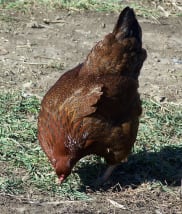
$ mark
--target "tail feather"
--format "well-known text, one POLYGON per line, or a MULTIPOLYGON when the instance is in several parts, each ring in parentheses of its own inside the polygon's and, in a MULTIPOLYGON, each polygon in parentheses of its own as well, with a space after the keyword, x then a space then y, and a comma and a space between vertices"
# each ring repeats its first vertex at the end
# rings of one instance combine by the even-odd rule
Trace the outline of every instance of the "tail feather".
POLYGON ((113 30, 113 32, 118 40, 124 39, 125 38, 134 37, 140 42, 141 42, 142 36, 142 34, 140 26, 136 18, 134 11, 130 7, 126 7, 120 14, 120 15, 116 24, 113 30))

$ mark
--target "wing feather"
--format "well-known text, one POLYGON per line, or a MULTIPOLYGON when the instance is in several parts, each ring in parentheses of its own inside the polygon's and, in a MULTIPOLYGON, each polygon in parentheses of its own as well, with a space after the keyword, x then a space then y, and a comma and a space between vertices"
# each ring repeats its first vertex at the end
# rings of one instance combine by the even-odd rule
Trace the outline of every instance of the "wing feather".
POLYGON ((86 142, 87 138, 88 140, 89 132, 88 123, 86 122, 86 118, 88 117, 96 111, 97 107, 96 105, 100 99, 103 93, 102 90, 103 85, 93 85, 95 86, 91 87, 86 91, 85 92, 85 88, 80 88, 73 93, 70 97, 66 99, 60 107, 59 109, 59 113, 61 120, 61 124, 64 131, 65 139, 65 146, 72 152, 76 151, 78 149, 82 148, 86 142))

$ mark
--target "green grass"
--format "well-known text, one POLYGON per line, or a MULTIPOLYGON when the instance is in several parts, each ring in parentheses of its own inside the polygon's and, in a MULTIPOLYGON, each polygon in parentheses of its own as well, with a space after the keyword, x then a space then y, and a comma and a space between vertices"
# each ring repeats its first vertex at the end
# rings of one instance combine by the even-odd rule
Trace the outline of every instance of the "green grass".
POLYGON ((80 10, 85 9, 85 10, 104 11, 115 11, 121 8, 121 5, 118 0, 109 0, 105 1, 93 0, 41 0, 37 1, 33 0, 27 1, 21 1, 17 0, 13 1, 9 0, 3 0, 5 1, 1 1, 0 3, 3 3, 6 8, 19 8, 23 6, 24 7, 35 5, 46 5, 53 8, 60 8, 74 10, 80 10))
MULTIPOLYGON (((0 193, 23 194, 31 190, 32 193, 54 196, 71 199, 87 199, 88 197, 85 192, 85 185, 91 184, 103 169, 104 165, 103 159, 93 156, 87 157, 79 162, 72 173, 67 180, 60 187, 56 183, 56 177, 54 172, 38 143, 37 138, 37 119, 40 103, 38 99, 34 96, 24 97, 20 94, 4 93, 0 93, 0 165, 1 169, 0 176, 0 193)), ((180 166, 182 165, 182 144, 181 140, 182 134, 182 124, 181 107, 169 104, 163 105, 156 103, 149 99, 143 101, 144 112, 141 121, 137 143, 134 148, 133 154, 129 159, 128 163, 121 165, 122 172, 126 173, 125 180, 121 179, 122 185, 128 185, 127 182, 135 184, 153 180, 151 188, 159 183, 168 182, 176 186, 182 174, 180 166), (133 179, 137 176, 137 180, 133 179)), ((120 171, 116 171, 113 179, 120 177, 120 171)))
POLYGON ((40 103, 36 97, 29 97, 25 98, 18 94, 0 94, 0 119, 1 117, 0 126, 0 164, 6 167, 1 171, 0 186, 0 191, 9 193, 13 194, 24 193, 31 185, 32 191, 36 191, 41 192, 50 193, 51 195, 58 194, 62 195, 64 197, 75 198, 86 198, 86 195, 78 192, 76 188, 78 185, 73 186, 75 182, 72 175, 66 184, 65 182, 60 188, 56 183, 56 178, 50 165, 47 160, 38 143, 37 138, 37 122, 36 118, 38 113, 40 103), (70 183, 70 180, 74 182, 70 183))
MULTIPOLYGON (((26 0, 22 1, 16 0, 0 0, 0 4, 2 4, 4 8, 9 9, 11 9, 24 12, 29 11, 29 13, 31 9, 39 8, 43 7, 42 8, 46 7, 48 9, 64 9, 76 11, 79 10, 103 11, 109 11, 120 12, 124 7, 129 5, 130 7, 134 8, 138 16, 139 15, 140 15, 144 17, 148 17, 156 19, 157 18, 161 16, 160 11, 151 4, 151 1, 142 0, 138 1, 131 1, 126 4, 119 0, 37 0, 39 1, 33 0, 26 0)), ((157 4, 161 4, 161 3, 156 0, 157 4)))
POLYGON ((25 13, 30 13, 34 10, 36 9, 46 11, 44 10, 51 9, 65 9, 75 11, 81 10, 102 11, 109 11, 120 12, 124 7, 129 6, 135 9, 136 14, 147 18, 157 19, 158 18, 165 15, 166 12, 172 15, 179 16, 181 15, 181 11, 179 8, 180 6, 176 4, 172 4, 172 0, 167 1, 153 0, 155 1, 144 0, 136 1, 132 0, 127 2, 127 3, 120 0, 36 0, 26 0, 22 1, 18 0, 0 0, 0 8, 11 10, 20 12, 25 13))

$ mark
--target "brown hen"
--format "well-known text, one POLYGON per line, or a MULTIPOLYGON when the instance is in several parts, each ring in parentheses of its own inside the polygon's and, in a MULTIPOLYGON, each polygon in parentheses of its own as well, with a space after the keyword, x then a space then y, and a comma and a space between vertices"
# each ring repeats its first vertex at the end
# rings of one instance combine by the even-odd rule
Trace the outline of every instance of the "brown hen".
POLYGON ((126 7, 121 13, 112 33, 107 34, 104 39, 96 44, 87 57, 84 63, 81 64, 64 74, 60 78, 47 93, 43 99, 38 120, 38 137, 41 145, 53 166, 61 183, 70 173, 72 169, 78 160, 87 155, 94 154, 104 157, 109 166, 102 178, 102 182, 107 179, 117 164, 127 159, 128 154, 130 153, 136 139, 139 122, 139 117, 142 111, 140 98, 138 92, 138 78, 141 68, 146 57, 146 52, 142 47, 142 32, 132 8, 126 7))

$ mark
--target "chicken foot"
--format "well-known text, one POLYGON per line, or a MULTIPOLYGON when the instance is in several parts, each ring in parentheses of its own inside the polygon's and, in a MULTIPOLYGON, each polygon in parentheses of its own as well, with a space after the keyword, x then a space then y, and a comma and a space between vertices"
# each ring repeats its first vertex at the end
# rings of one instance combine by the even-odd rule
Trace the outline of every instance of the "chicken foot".
POLYGON ((98 186, 104 184, 109 178, 114 170, 118 165, 119 164, 114 164, 116 165, 112 165, 108 166, 108 167, 102 176, 97 179, 96 184, 98 186))

